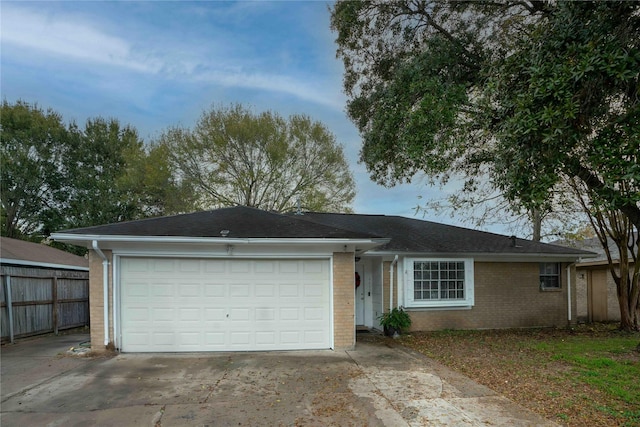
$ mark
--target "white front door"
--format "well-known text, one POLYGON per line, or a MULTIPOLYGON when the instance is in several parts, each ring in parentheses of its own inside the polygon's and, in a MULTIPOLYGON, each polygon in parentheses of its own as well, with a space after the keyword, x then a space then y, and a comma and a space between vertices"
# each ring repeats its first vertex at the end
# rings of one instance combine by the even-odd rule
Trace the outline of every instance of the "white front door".
POLYGON ((355 296, 356 304, 355 302, 356 318, 356 325, 365 325, 365 283, 364 270, 360 261, 356 266, 356 278, 360 277, 359 278, 360 285, 355 288, 355 296))
POLYGON ((332 346, 331 319, 331 299, 329 259, 289 259, 283 260, 235 259, 148 258, 122 257, 119 264, 120 280, 121 350, 127 352, 168 352, 197 351, 327 349, 332 346))
POLYGON ((377 326, 374 317, 373 305, 375 292, 374 287, 375 287, 374 276, 372 268, 373 264, 372 260, 368 258, 362 258, 356 265, 356 270, 360 276, 360 286, 356 290, 356 325, 361 325, 371 328, 377 326))

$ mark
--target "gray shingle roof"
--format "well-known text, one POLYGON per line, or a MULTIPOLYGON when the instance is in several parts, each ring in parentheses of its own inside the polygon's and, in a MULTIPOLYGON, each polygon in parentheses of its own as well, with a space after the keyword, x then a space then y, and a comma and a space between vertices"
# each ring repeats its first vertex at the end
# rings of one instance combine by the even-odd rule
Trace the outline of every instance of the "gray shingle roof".
POLYGON ((342 229, 336 226, 304 221, 298 217, 280 214, 242 206, 228 208, 118 223, 60 231, 59 233, 82 235, 153 236, 206 237, 221 237, 222 230, 229 230, 227 238, 298 238, 371 239, 380 238, 378 234, 347 229, 342 229))
POLYGON ((248 207, 238 206, 214 210, 61 231, 55 234, 99 236, 220 237, 222 230, 229 230, 227 238, 259 238, 292 239, 317 238, 326 239, 386 239, 390 241, 376 248, 373 252, 443 254, 470 253, 527 255, 532 254, 589 256, 590 252, 517 238, 515 247, 511 238, 501 235, 427 221, 396 216, 322 213, 305 213, 301 215, 274 213, 248 207))
POLYGON ((426 253, 436 254, 441 253, 451 254, 459 253, 515 254, 590 255, 585 251, 521 239, 516 239, 515 248, 511 238, 507 236, 427 221, 396 216, 320 213, 306 213, 301 217, 308 221, 368 233, 373 232, 391 239, 388 243, 373 250, 373 252, 426 253))

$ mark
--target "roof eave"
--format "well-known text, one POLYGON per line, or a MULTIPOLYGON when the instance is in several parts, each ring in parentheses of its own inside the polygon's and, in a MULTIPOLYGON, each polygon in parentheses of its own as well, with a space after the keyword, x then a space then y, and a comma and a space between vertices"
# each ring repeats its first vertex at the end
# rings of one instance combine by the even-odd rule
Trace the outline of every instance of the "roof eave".
POLYGON ((380 251, 372 250, 368 255, 391 256, 399 255, 407 257, 420 257, 457 258, 472 258, 477 261, 494 261, 498 260, 514 262, 522 260, 527 260, 532 258, 539 259, 545 259, 569 262, 575 262, 584 258, 592 258, 597 255, 588 253, 582 254, 532 252, 533 253, 512 253, 490 252, 428 252, 406 251, 398 251, 388 250, 380 251))
POLYGON ((89 271, 89 267, 85 267, 81 266, 65 264, 55 263, 40 262, 36 261, 23 260, 4 258, 0 258, 0 264, 11 265, 18 265, 25 266, 46 268, 59 269, 71 270, 84 271, 89 271))
POLYGON ((230 244, 237 245, 244 244, 267 245, 288 245, 303 244, 332 245, 339 244, 372 245, 371 248, 389 243, 389 239, 367 238, 331 238, 327 237, 315 238, 268 238, 252 237, 244 238, 222 237, 202 237, 180 236, 144 236, 122 235, 75 234, 65 233, 52 233, 51 239, 65 243, 90 245, 91 241, 121 243, 153 243, 182 244, 186 243, 197 244, 230 244))

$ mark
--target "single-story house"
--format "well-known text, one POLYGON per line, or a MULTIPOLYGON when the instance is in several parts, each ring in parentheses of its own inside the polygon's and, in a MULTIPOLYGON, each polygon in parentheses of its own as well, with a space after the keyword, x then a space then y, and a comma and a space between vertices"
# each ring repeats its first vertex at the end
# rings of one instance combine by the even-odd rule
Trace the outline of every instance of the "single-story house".
POLYGON ((2 341, 14 341, 14 339, 87 325, 89 321, 88 293, 89 289, 89 264, 88 259, 45 245, 6 237, 0 237, 0 272, 1 276, 0 297, 0 322, 2 341))
POLYGON ((391 307, 403 306, 412 316, 414 330, 496 328, 562 326, 575 322, 575 293, 574 262, 590 252, 398 216, 317 213, 281 214, 240 206, 230 208, 62 231, 51 235, 55 240, 89 247, 92 348, 97 349, 110 345, 124 352, 234 351, 350 348, 355 345, 357 326, 380 328, 378 317, 391 307))

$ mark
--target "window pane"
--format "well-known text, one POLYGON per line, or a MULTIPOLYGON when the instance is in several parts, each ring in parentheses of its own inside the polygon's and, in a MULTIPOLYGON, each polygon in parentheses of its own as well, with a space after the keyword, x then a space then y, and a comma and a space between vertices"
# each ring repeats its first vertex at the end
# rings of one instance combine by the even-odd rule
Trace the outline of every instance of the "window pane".
POLYGON ((457 300, 465 298, 465 263, 462 261, 414 261, 414 270, 413 291, 415 300, 457 300))
POLYGON ((540 263, 540 283, 541 287, 546 288, 560 288, 560 263, 540 263))

